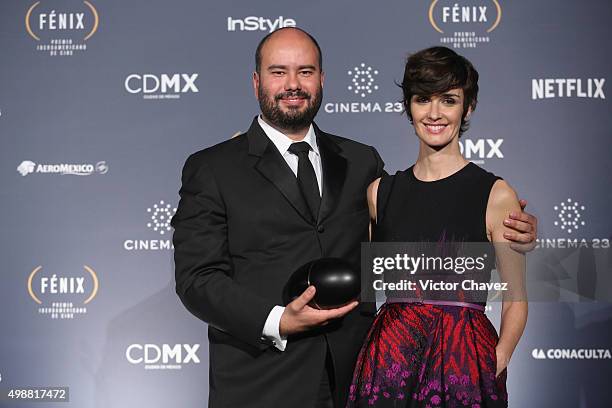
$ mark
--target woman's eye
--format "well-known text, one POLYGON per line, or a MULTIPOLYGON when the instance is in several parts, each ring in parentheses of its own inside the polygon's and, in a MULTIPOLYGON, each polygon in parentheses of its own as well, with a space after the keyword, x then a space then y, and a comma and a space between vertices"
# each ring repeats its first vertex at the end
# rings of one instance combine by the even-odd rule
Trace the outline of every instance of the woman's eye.
POLYGON ((445 104, 452 105, 456 104, 456 100, 453 98, 445 98, 444 101, 445 104))
POLYGON ((416 100, 417 103, 425 103, 429 102, 429 98, 421 96, 419 97, 417 97, 416 100))

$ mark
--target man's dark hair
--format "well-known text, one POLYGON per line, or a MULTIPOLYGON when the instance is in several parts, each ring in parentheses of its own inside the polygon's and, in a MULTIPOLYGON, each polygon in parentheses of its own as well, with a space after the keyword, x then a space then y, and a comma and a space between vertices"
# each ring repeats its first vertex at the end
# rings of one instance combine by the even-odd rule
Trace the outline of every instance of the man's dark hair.
POLYGON ((464 94, 463 115, 459 136, 470 127, 466 117, 469 107, 473 112, 477 106, 478 86, 478 73, 469 60, 446 47, 437 46, 425 49, 409 56, 406 62, 404 76, 401 85, 403 96, 402 102, 408 117, 412 121, 410 110, 410 103, 413 95, 428 97, 442 94, 451 89, 461 88, 464 94))
POLYGON ((291 29, 298 30, 308 36, 315 46, 317 50, 319 59, 319 68, 322 72, 322 54, 321 49, 318 43, 314 37, 304 30, 296 27, 286 27, 274 31, 266 35, 260 42, 257 47, 255 55, 255 71, 260 75, 261 65, 261 51, 266 42, 270 39, 272 35, 282 30, 291 29))

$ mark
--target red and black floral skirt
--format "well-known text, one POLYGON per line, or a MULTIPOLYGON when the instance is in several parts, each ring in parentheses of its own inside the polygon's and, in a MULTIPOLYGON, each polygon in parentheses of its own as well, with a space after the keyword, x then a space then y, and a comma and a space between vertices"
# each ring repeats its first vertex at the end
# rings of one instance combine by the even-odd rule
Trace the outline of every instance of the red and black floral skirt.
POLYGON ((412 408, 459 407, 479 408, 492 407, 507 407, 506 369, 496 378, 496 358, 495 349, 498 339, 497 332, 482 310, 468 307, 414 303, 385 303, 381 308, 367 336, 356 363, 347 407, 408 407, 412 408))

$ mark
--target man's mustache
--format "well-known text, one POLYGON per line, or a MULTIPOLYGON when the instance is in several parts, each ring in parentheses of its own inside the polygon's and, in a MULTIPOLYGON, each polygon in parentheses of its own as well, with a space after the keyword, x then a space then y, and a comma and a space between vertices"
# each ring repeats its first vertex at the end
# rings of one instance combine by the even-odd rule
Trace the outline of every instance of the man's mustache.
POLYGON ((282 99, 289 98, 295 98, 297 97, 307 99, 311 99, 311 95, 308 92, 300 90, 296 90, 298 91, 291 91, 285 92, 275 95, 275 101, 278 101, 282 99))

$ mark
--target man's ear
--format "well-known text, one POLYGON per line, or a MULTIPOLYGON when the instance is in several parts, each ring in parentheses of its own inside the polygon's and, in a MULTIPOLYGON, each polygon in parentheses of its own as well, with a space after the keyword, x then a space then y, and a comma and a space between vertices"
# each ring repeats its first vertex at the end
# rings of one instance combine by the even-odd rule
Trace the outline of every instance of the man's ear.
POLYGON ((323 87, 325 78, 325 72, 323 71, 321 71, 321 87, 323 87))
POLYGON ((260 80, 259 76, 257 72, 253 72, 252 82, 254 94, 257 100, 259 100, 259 86, 260 80))

